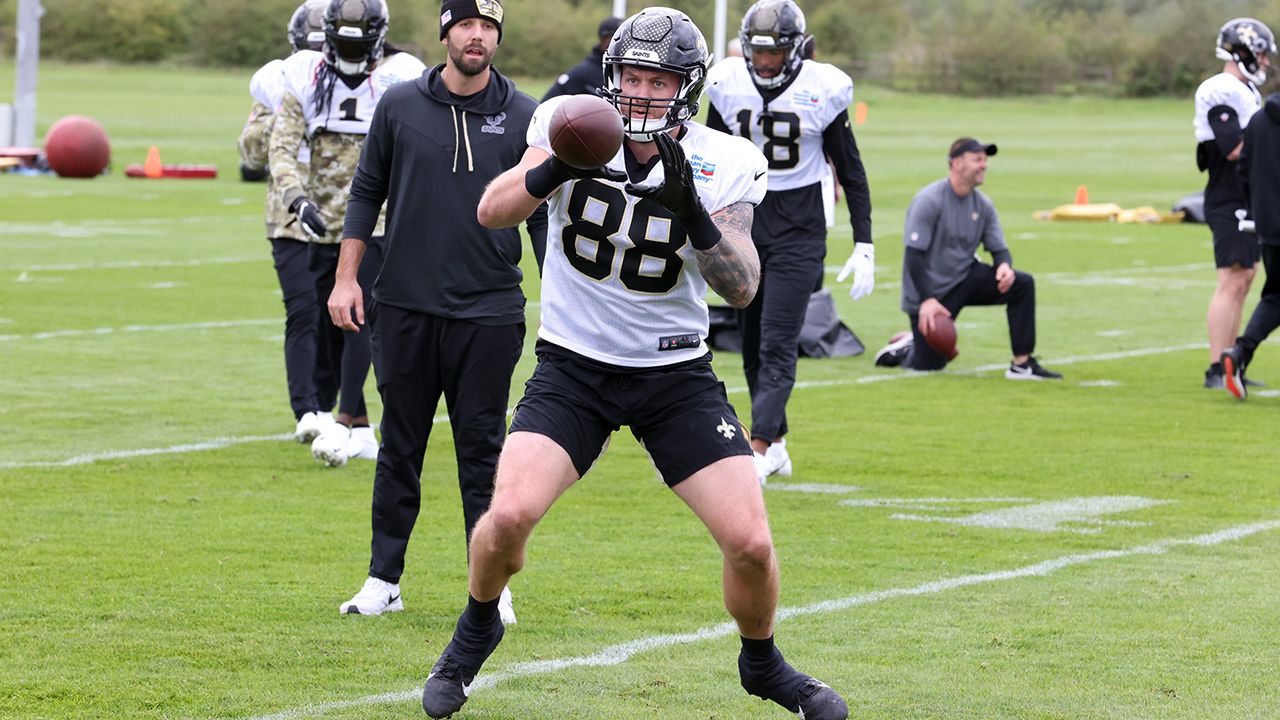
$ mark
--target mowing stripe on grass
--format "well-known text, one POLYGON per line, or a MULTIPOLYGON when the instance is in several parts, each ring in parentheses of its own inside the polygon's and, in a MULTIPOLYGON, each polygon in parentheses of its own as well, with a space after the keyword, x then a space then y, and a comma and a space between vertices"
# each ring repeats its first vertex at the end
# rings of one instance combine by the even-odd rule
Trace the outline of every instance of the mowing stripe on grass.
MULTIPOLYGON (((230 437, 204 443, 174 445, 166 448, 158 448, 112 451, 96 454, 87 454, 55 461, 0 462, 0 470, 7 469, 46 467, 87 464, 100 460, 104 460, 219 449, 235 445, 269 440, 292 439, 292 434, 270 436, 230 437)), ((1086 362, 1122 359, 1206 348, 1208 343, 1194 343, 1183 345, 1141 349, 1086 356, 1075 356, 1047 362, 1051 365, 1069 365, 1086 362)), ((900 371, 829 381, 796 382, 795 389, 807 389, 870 383, 916 378, 934 377, 938 373, 924 372, 900 371)), ((959 375, 978 375, 1007 368, 1006 364, 993 364, 950 374, 959 375)), ((744 394, 748 392, 747 386, 726 388, 729 394, 744 394)), ((435 424, 449 423, 448 415, 440 415, 433 418, 435 424)), ((265 324, 278 322, 278 320, 260 321, 243 321, 249 324, 265 324)), ((507 411, 508 418, 512 412, 510 407, 507 411)), ((221 327, 215 324, 200 324, 221 327)), ((7 336, 0 336, 1 341, 7 336)))
POLYGON ((25 266, 0 266, 0 272, 59 272, 85 270, 154 268, 173 267, 196 267, 257 262, 267 263, 271 261, 270 255, 264 252, 263 255, 214 258, 199 258, 180 260, 129 260, 25 266))
MULTIPOLYGON (((1067 555, 1018 568, 946 578, 906 588, 889 589, 818 602, 804 606, 778 609, 778 622, 793 618, 831 613, 893 599, 926 596, 966 587, 1032 577, 1042 577, 1076 565, 1137 556, 1162 554, 1181 546, 1207 547, 1242 539, 1255 534, 1280 528, 1280 519, 1237 526, 1188 538, 1172 538, 1125 549, 1067 555)), ((661 648, 694 643, 733 635, 738 631, 735 623, 727 622, 686 633, 652 636, 610 646, 591 654, 574 657, 512 664, 500 670, 477 677, 472 689, 489 688, 516 678, 557 673, 576 667, 605 667, 623 664, 636 654, 661 648)), ((421 689, 416 688, 406 691, 385 693, 351 700, 326 702, 257 717, 252 720, 288 720, 311 717, 335 710, 414 701, 421 697, 421 689)))

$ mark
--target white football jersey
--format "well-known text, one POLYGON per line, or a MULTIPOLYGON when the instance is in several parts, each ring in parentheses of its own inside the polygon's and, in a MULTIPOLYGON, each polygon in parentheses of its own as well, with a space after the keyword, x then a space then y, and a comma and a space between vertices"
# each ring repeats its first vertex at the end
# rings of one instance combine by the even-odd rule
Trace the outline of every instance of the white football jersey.
POLYGON ((313 102, 320 70, 324 63, 324 55, 318 51, 302 50, 284 60, 285 91, 297 98, 307 119, 307 136, 311 136, 320 130, 345 134, 367 134, 378 101, 388 88, 396 84, 417 79, 427 69, 420 60, 408 53, 398 53, 381 59, 372 73, 356 89, 351 89, 339 78, 333 84, 330 102, 317 112, 313 102))
POLYGON ((1195 113, 1193 122, 1197 143, 1215 139, 1214 133, 1208 121, 1208 113, 1212 108, 1224 105, 1232 108, 1236 111, 1240 128, 1245 128, 1253 114, 1261 108, 1262 100, 1260 93, 1253 84, 1244 82, 1224 72, 1205 80, 1199 87, 1195 95, 1195 113))
POLYGON ((807 60, 802 63, 797 75, 778 97, 770 101, 766 113, 764 101, 743 59, 727 58, 713 67, 708 73, 707 96, 732 133, 750 139, 764 154, 768 161, 770 191, 790 190, 818 183, 830 172, 823 147, 822 133, 840 113, 848 109, 853 99, 853 83, 849 76, 834 66, 807 60))
MULTIPOLYGON (((624 193, 623 183, 594 179, 565 182, 548 200, 549 209, 546 256, 542 277, 540 338, 597 361, 624 367, 655 367, 699 358, 707 352, 708 312, 704 297, 708 286, 698 269, 695 251, 678 221, 656 202, 624 193)), ((701 202, 710 214, 738 202, 757 204, 765 197, 767 168, 763 155, 749 142, 688 121, 680 143, 691 166, 701 202)), ((547 129, 555 108, 569 96, 559 96, 540 105, 529 124, 527 144, 551 152, 547 129)), ((654 185, 664 180, 662 161, 656 161, 643 185, 654 185)), ((625 173, 624 147, 607 166, 625 173)))

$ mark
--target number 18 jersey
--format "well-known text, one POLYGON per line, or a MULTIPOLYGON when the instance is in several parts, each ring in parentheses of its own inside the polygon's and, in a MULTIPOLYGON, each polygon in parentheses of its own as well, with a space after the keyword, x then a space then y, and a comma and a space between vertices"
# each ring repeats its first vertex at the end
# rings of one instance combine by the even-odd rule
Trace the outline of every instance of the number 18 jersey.
MULTIPOLYGON (((704 342, 708 329, 708 312, 704 298, 707 286, 697 267, 696 254, 680 221, 656 202, 626 194, 622 182, 590 179, 565 182, 549 199, 547 247, 542 280, 540 338, 597 361, 623 367, 656 367, 699 358, 707 352, 704 342)), ((692 169, 700 200, 710 214, 739 202, 760 203, 766 190, 766 162, 750 142, 686 121, 679 140, 692 169)), ((527 144, 551 152, 547 129, 556 107, 566 97, 556 97, 538 107, 530 123, 527 144)), ((656 185, 664 180, 663 165, 656 159, 642 185, 656 185)), ((624 147, 607 166, 625 173, 624 147)))
POLYGON ((777 96, 766 104, 742 57, 731 57, 717 63, 708 74, 707 93, 713 106, 732 133, 750 139, 768 159, 770 192, 805 187, 817 183, 830 174, 823 146, 823 132, 840 113, 847 110, 853 98, 853 84, 848 75, 833 65, 805 60, 796 76, 777 96))

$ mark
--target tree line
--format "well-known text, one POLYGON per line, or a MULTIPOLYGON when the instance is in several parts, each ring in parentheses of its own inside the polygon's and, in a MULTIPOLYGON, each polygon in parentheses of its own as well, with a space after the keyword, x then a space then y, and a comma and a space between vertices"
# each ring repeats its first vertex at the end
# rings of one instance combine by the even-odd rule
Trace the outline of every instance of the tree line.
MULTIPOLYGON (((1217 29, 1229 18, 1249 14, 1280 30, 1280 0, 798 0, 817 39, 818 59, 840 66, 855 78, 895 89, 986 96, 1027 94, 1188 95, 1204 77, 1222 69, 1213 52, 1217 29)), ((57 60, 138 63, 168 62, 205 66, 253 67, 286 54, 285 27, 297 0, 44 0, 45 11, 41 41, 41 56, 57 60)), ((613 8, 609 0, 505 0, 504 41, 495 64, 509 75, 550 77, 580 61, 593 43, 596 25, 613 8)), ((444 60, 438 37, 438 5, 432 0, 388 0, 391 16, 390 41, 419 55, 429 65, 444 60)), ((661 0, 690 14, 711 42, 714 2, 709 0, 661 0)), ((12 55, 17 0, 0 0, 0 50, 12 55)), ((728 36, 733 37, 750 0, 729 0, 728 36)), ((643 5, 631 0, 632 12, 643 5)))

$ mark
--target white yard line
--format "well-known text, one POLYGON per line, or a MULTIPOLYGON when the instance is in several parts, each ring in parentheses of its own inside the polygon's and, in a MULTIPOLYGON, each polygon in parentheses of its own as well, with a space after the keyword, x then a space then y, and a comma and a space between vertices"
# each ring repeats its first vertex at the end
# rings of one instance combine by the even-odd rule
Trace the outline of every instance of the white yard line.
MULTIPOLYGON (((224 448, 234 445, 273 439, 291 438, 291 435, 226 438, 211 442, 224 444, 211 445, 207 443, 185 444, 161 448, 112 451, 99 454, 88 454, 56 461, 0 462, 0 470, 84 464, 100 460, 178 453, 224 448)), ((1073 357, 1045 361, 1049 366, 1069 365, 1087 362, 1123 359, 1207 348, 1207 343, 1188 344, 1073 357)), ((902 371, 892 371, 879 374, 840 380, 797 382, 794 389, 810 389, 932 377, 937 373, 902 371)), ((948 374, 961 375, 977 375, 1006 369, 1006 364, 994 364, 948 374)), ((729 394, 747 394, 747 386, 727 387, 729 394)), ((432 419, 435 424, 449 423, 448 415, 439 415, 432 419)), ((246 324, 266 324, 280 322, 277 320, 241 321, 246 324)), ((200 326, 225 327, 219 324, 200 324, 200 326)), ((0 336, 1 341, 13 336, 0 336)), ((509 407, 507 416, 513 411, 509 407)))
POLYGON ((115 328, 109 327, 50 331, 30 334, 0 335, 0 342, 11 342, 29 340, 44 340, 74 337, 84 337, 131 333, 164 332, 211 329, 237 328, 251 326, 282 325, 285 320, 281 318, 236 320, 232 321, 216 321, 155 325, 131 325, 115 328))
MULTIPOLYGON (((1033 577, 1041 577, 1078 565, 1145 555, 1158 555, 1183 546, 1209 547, 1280 528, 1280 521, 1264 521, 1188 538, 1172 538, 1130 548, 1068 555, 1016 568, 945 578, 910 587, 890 589, 832 599, 798 607, 781 608, 776 615, 779 622, 798 617, 827 614, 894 599, 926 596, 966 587, 1033 577)), ((651 636, 607 647, 589 655, 511 664, 497 671, 478 676, 472 690, 487 688, 521 677, 557 674, 574 667, 605 667, 621 665, 637 654, 661 648, 683 645, 730 636, 737 632, 736 624, 728 622, 685 633, 651 636)), ((409 690, 379 694, 350 700, 319 703, 254 718, 254 720, 286 720, 315 717, 329 711, 415 701, 421 697, 421 689, 417 687, 409 690)))

